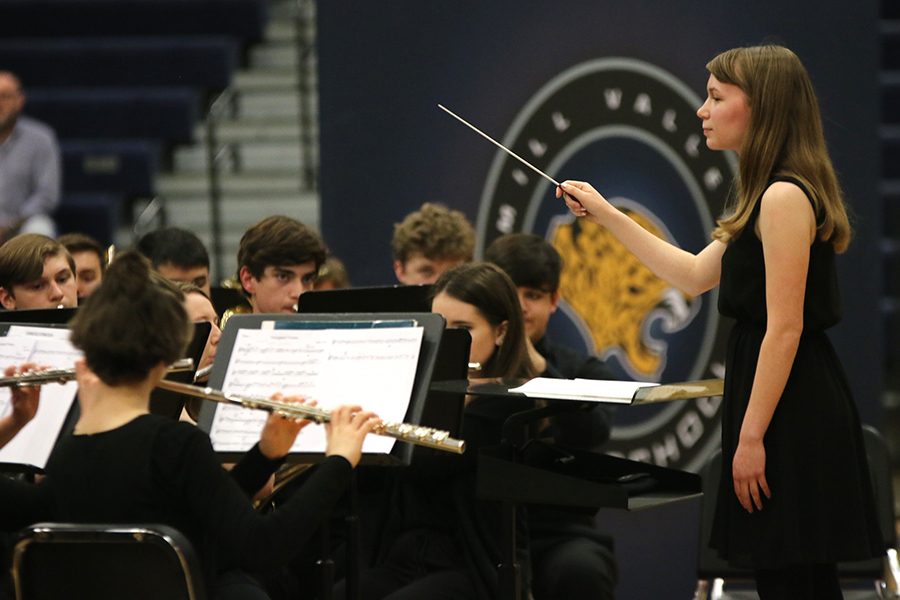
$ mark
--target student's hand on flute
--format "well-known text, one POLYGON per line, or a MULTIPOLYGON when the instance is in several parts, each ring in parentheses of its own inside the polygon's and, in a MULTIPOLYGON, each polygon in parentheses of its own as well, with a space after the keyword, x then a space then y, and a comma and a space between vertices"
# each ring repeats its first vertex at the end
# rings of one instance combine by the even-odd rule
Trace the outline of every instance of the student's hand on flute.
POLYGON ((331 413, 329 422, 325 424, 327 441, 325 455, 330 456, 335 455, 344 456, 355 468, 361 459, 363 441, 367 434, 380 424, 381 420, 375 413, 368 411, 362 411, 361 407, 355 406, 338 406, 331 413))
MULTIPOLYGON (((12 387, 11 392, 11 400, 12 410, 9 416, 11 425, 17 430, 23 427, 35 417, 38 408, 40 396, 40 386, 31 385, 22 387, 12 387)), ((4 370, 4 376, 10 377, 27 373, 33 371, 43 370, 47 368, 31 363, 24 363, 19 366, 11 365, 4 370)))
POLYGON ((556 190, 556 198, 563 198, 568 208, 576 217, 583 218, 598 224, 602 224, 607 215, 617 210, 590 184, 586 182, 566 180, 556 190))
MULTIPOLYGON (((283 416, 276 412, 272 412, 268 417, 260 435, 259 447, 262 454, 271 460, 282 458, 288 454, 295 441, 297 436, 302 429, 313 422, 307 419, 296 419, 283 416)), ((317 404, 314 400, 306 401, 303 397, 297 396, 283 397, 280 393, 276 393, 270 398, 280 402, 302 404, 313 407, 317 404)))

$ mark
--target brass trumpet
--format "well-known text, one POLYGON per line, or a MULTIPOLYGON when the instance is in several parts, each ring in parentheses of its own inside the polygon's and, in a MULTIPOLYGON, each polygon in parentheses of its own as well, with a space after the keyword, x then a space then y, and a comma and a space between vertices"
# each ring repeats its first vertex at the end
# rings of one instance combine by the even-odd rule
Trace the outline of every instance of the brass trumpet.
MULTIPOLYGON (((49 369, 38 371, 34 371, 7 377, 0 377, 0 387, 14 387, 16 388, 53 383, 58 383, 63 384, 76 379, 75 367, 64 369, 49 369)), ((193 359, 189 358, 184 358, 177 361, 168 367, 167 373, 175 373, 193 370, 193 359)))
MULTIPOLYGON (((157 386, 159 388, 211 401, 273 412, 287 417, 308 419, 317 423, 330 421, 331 413, 326 409, 262 398, 248 398, 227 395, 220 391, 208 387, 202 388, 197 386, 166 380, 162 380, 157 386)), ((450 437, 449 432, 412 424, 383 422, 374 429, 374 434, 392 437, 404 442, 462 455, 465 449, 465 441, 450 437)))

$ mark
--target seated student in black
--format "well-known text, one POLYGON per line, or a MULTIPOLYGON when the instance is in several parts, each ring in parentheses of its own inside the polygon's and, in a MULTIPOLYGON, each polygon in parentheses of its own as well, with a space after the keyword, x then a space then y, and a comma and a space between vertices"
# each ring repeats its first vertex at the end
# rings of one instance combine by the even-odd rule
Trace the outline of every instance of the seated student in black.
MULTIPOLYGON (((547 600, 553 598, 604 600, 613 598, 617 574, 611 539, 597 531, 591 516, 535 505, 529 508, 529 519, 534 596, 538 600, 547 600)), ((543 377, 598 379, 614 379, 613 374, 603 361, 595 356, 586 356, 570 348, 550 341, 546 333, 551 315, 556 311, 560 299, 559 284, 563 266, 561 257, 554 247, 539 235, 519 233, 501 236, 492 242, 485 251, 485 260, 496 264, 508 274, 516 286, 524 317, 527 335, 535 349, 547 362, 547 369, 542 373, 543 377)), ((612 410, 597 404, 591 410, 568 413, 554 417, 542 434, 564 447, 583 450, 596 450, 610 438, 612 410)))
MULTIPOLYGON (((148 413, 149 393, 166 372, 166 366, 181 356, 192 333, 180 292, 151 281, 149 263, 135 253, 125 253, 112 264, 100 288, 89 298, 71 325, 73 342, 86 356, 76 367, 81 415, 73 435, 61 442, 48 461, 45 480, 38 485, 0 480, 0 527, 9 531, 37 521, 132 523, 151 522, 171 525, 188 536, 200 558, 210 598, 234 598, 253 582, 246 574, 286 562, 296 553, 345 488, 360 457, 363 439, 378 421, 376 417, 355 407, 339 407, 332 412, 325 460, 299 493, 271 514, 261 515, 253 510, 247 492, 257 490, 288 451, 299 431, 309 423, 271 418, 269 433, 230 474, 222 468, 205 433, 190 425, 148 413)), ((16 394, 38 394, 34 388, 14 391, 16 394)), ((254 597, 265 597, 257 586, 254 597)))
MULTIPOLYGON (((475 470, 480 447, 499 444, 503 421, 511 414, 533 408, 533 403, 521 398, 471 397, 466 398, 462 431, 467 450, 463 456, 435 456, 398 471, 396 483, 385 497, 388 510, 382 520, 381 540, 374 566, 362 574, 360 588, 364 600, 442 600, 496 600, 498 592, 498 565, 501 560, 499 535, 500 515, 498 504, 479 500, 475 497, 475 470)), ((481 364, 481 370, 473 373, 473 377, 532 377, 537 371, 528 354, 521 313, 512 281, 494 265, 476 262, 457 266, 445 272, 435 284, 432 310, 445 316, 448 327, 468 329, 472 339, 469 360, 481 364)), ((525 591, 528 579, 527 538, 523 518, 519 523, 519 557, 525 591)), ((344 585, 337 585, 335 598, 344 598, 344 585)))

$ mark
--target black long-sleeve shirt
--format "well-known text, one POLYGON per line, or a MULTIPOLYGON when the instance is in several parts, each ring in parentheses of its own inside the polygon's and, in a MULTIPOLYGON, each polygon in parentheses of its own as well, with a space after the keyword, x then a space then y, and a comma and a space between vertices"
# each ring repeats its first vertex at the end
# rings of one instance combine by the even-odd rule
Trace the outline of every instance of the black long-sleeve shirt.
POLYGON ((161 523, 175 527, 190 539, 203 567, 205 579, 210 590, 218 573, 232 569, 259 570, 286 563, 301 547, 346 488, 353 470, 349 462, 340 456, 328 457, 291 499, 274 512, 264 515, 253 510, 247 491, 254 491, 268 478, 277 462, 269 461, 255 448, 236 468, 238 472, 230 474, 223 469, 206 434, 191 425, 152 415, 143 415, 116 429, 96 434, 71 436, 59 445, 48 461, 44 483, 34 485, 0 479, 0 527, 9 531, 37 521, 120 523, 161 523))

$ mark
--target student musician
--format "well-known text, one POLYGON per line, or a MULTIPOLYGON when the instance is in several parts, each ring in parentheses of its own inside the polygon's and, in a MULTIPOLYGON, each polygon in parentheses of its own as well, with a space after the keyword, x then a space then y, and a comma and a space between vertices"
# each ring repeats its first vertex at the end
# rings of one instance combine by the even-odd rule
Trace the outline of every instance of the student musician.
MULTIPOLYGON (((270 416, 260 441, 229 474, 222 467, 205 433, 191 425, 148 413, 149 394, 173 360, 181 357, 192 331, 180 294, 151 281, 149 262, 131 251, 115 259, 100 287, 71 322, 72 341, 85 355, 76 367, 81 415, 73 434, 61 442, 48 461, 45 480, 39 485, 0 480, 0 525, 7 531, 43 520, 83 523, 162 523, 175 527, 189 538, 199 556, 210 597, 219 599, 259 597, 262 592, 248 573, 286 563, 299 550, 349 482, 353 468, 360 460, 363 438, 378 423, 374 414, 347 405, 334 410, 327 431, 326 459, 298 492, 273 512, 262 516, 253 510, 247 492, 258 489, 282 461, 300 430, 310 423, 270 416)), ((14 390, 16 395, 38 395, 39 387, 14 390)))
POLYGON ((241 239, 238 252, 238 279, 255 313, 296 313, 300 295, 313 289, 319 270, 326 258, 326 248, 319 235, 313 230, 295 219, 283 216, 271 216, 261 221, 247 230, 241 239))
POLYGON ((105 252, 100 243, 88 235, 79 233, 67 233, 58 238, 59 243, 65 247, 72 257, 76 266, 77 297, 80 302, 90 295, 101 283, 106 264, 105 252))
POLYGON ((210 271, 210 261, 208 253, 203 243, 193 232, 177 227, 166 227, 149 232, 141 237, 135 248, 151 261, 154 269, 169 280, 181 283, 191 283, 202 289, 207 296, 211 294, 210 271))
POLYGON ((44 235, 31 233, 18 235, 0 246, 0 304, 7 310, 42 309, 49 308, 73 308, 77 306, 77 288, 74 261, 64 246, 58 242, 44 235))
POLYGON ((463 213, 457 210, 452 210, 441 204, 425 202, 419 209, 406 216, 401 223, 395 224, 392 241, 393 265, 396 278, 402 284, 409 285, 432 284, 447 270, 458 265, 472 260, 475 243, 474 229, 463 213))
MULTIPOLYGON (((381 546, 374 567, 363 573, 360 587, 364 600, 473 599, 494 600, 498 594, 499 532, 500 517, 498 504, 476 500, 474 476, 480 446, 499 444, 501 424, 510 414, 532 408, 532 404, 520 398, 469 397, 465 407, 462 434, 467 446, 464 456, 444 457, 402 470, 388 500, 381 546)), ((432 310, 445 316, 448 327, 468 329, 472 339, 469 361, 482 365, 478 377, 531 377, 546 365, 535 366, 529 356, 522 317, 515 288, 507 276, 493 264, 475 262, 458 266, 445 272, 435 285, 432 310)), ((527 539, 520 517, 519 558, 527 589, 528 558, 526 549, 527 539)), ((336 597, 342 598, 343 586, 338 585, 336 597)))
MULTIPOLYGON (((613 598, 617 575, 612 539, 598 530, 591 515, 544 506, 530 506, 528 513, 534 596, 538 600, 564 598, 571 600, 609 600, 613 598)), ((545 377, 600 379, 615 379, 605 363, 595 356, 586 356, 549 339, 547 333, 550 317, 557 309, 560 298, 559 285, 563 265, 561 256, 549 242, 536 234, 517 233, 499 236, 485 249, 485 259, 503 269, 516 285, 525 323, 526 332, 536 351, 547 360, 548 367, 541 375, 545 377)), ((552 417, 540 437, 549 437, 562 448, 577 450, 598 450, 610 437, 612 412, 601 405, 594 405, 588 410, 566 413, 552 417)))

